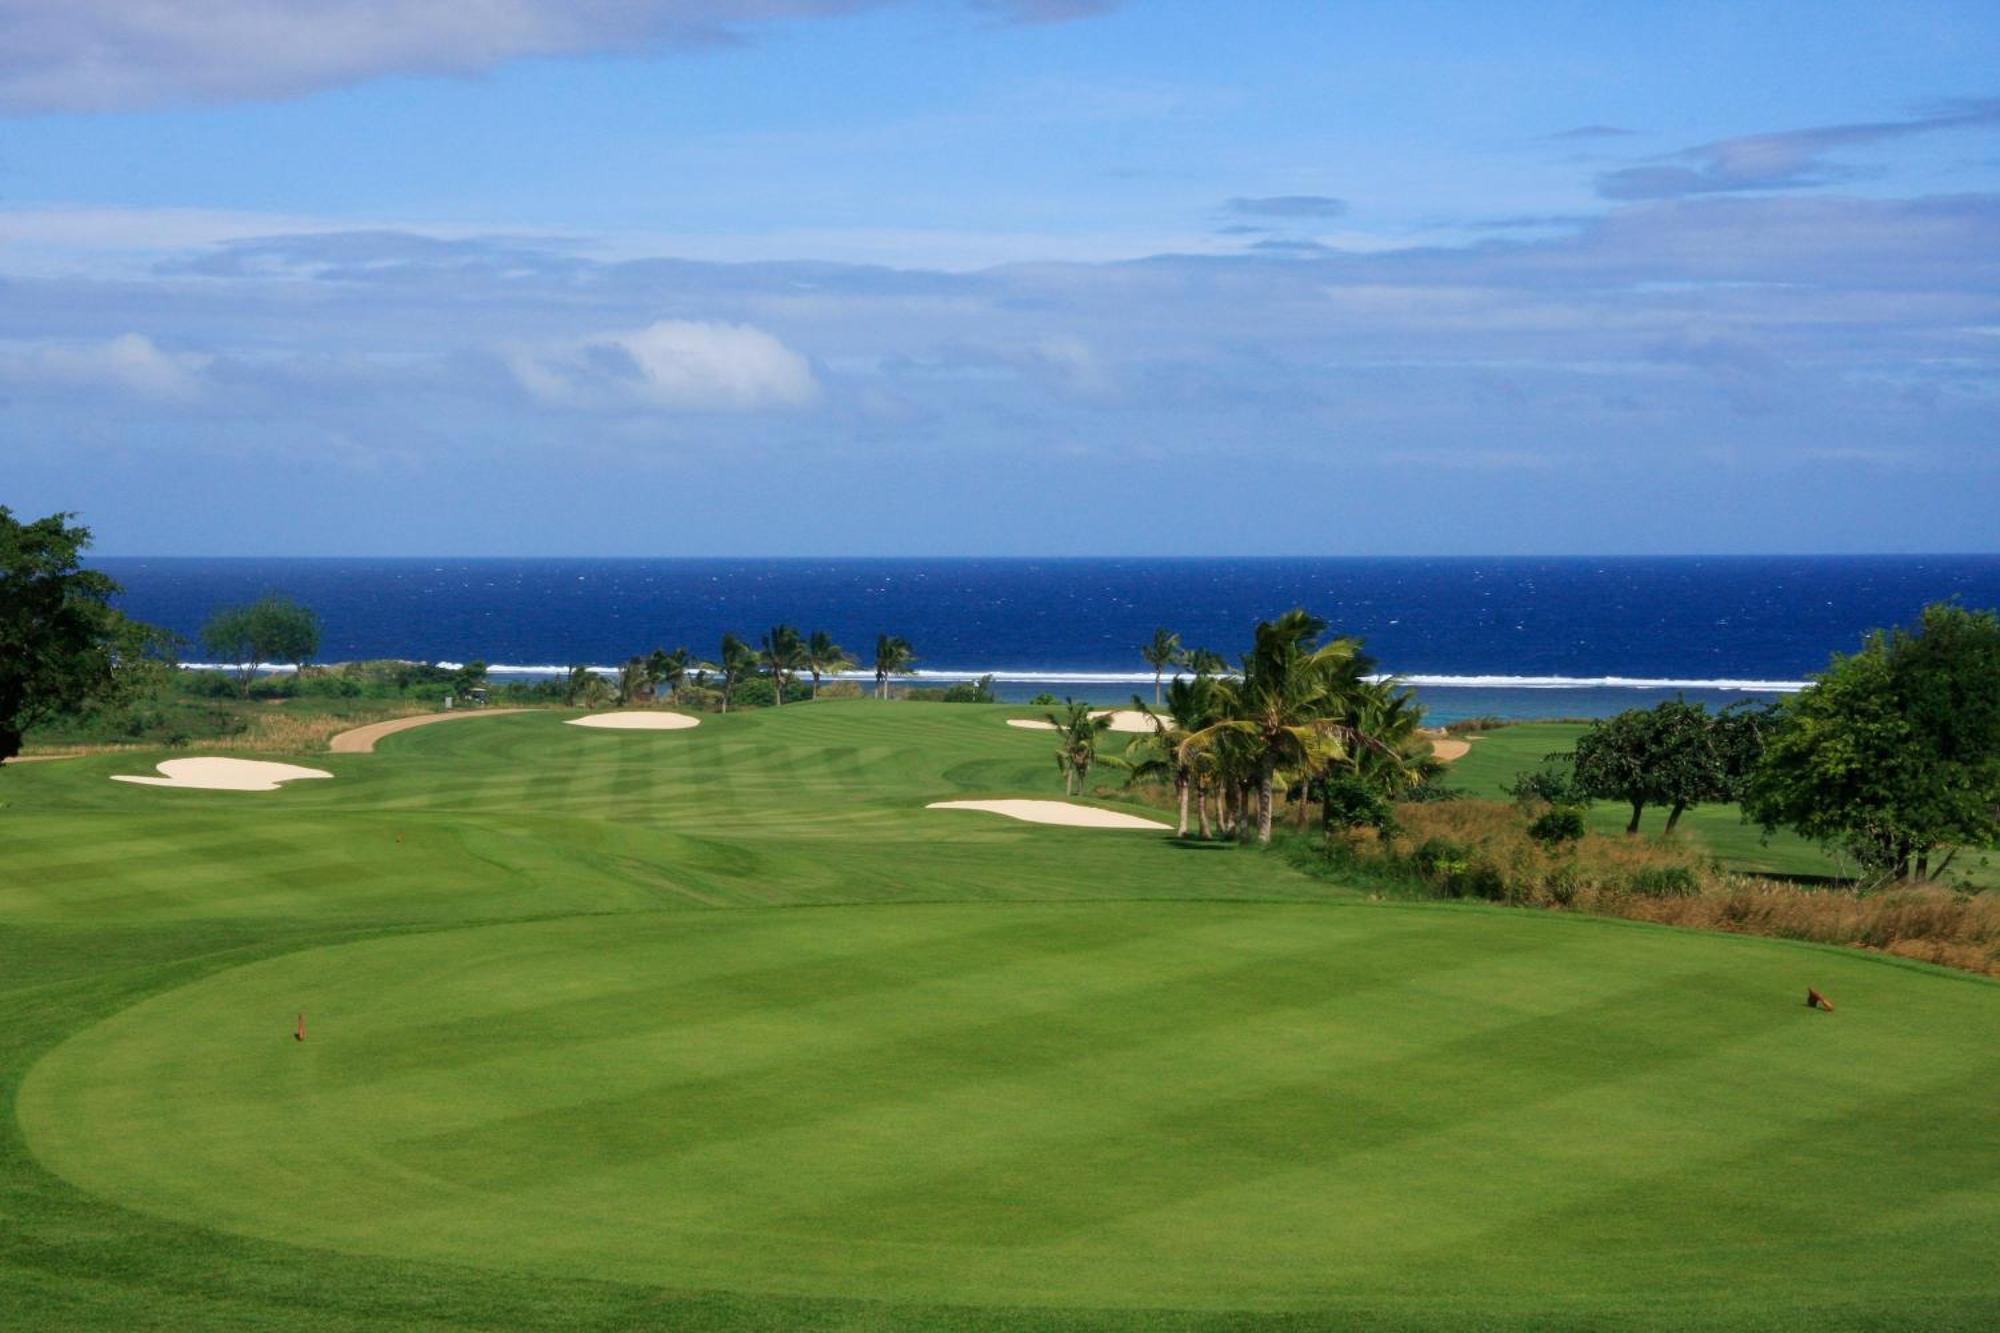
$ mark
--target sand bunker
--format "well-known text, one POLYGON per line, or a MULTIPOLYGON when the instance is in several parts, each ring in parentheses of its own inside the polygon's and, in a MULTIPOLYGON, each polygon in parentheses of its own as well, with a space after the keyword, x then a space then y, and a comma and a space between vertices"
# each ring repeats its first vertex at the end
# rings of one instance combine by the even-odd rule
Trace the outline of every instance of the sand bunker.
POLYGON ((480 708, 449 711, 404 717, 366 725, 333 735, 329 741, 329 751, 333 753, 373 753, 376 742, 386 736, 419 727, 476 717, 504 715, 528 710, 517 708, 480 708))
POLYGON ((1031 823, 1097 828, 1171 831, 1171 826, 1135 816, 1055 800, 1003 799, 934 802, 927 805, 928 809, 971 810, 992 813, 1031 823))
POLYGON ((292 780, 332 778, 332 774, 322 770, 275 762, 216 757, 197 757, 163 761, 156 766, 162 777, 115 775, 110 780, 134 784, 189 789, 270 792, 278 790, 281 783, 292 780))
POLYGON ((1431 740, 1432 755, 1440 761, 1449 763, 1464 757, 1471 749, 1470 742, 1461 739, 1441 737, 1431 740))
POLYGON ((628 711, 589 716, 569 720, 568 724, 583 727, 624 730, 675 730, 691 728, 699 725, 699 718, 676 713, 653 711, 628 711))
MULTIPOLYGON (((1151 734, 1154 730, 1153 723, 1146 713, 1132 709, 1100 710, 1092 713, 1093 717, 1110 719, 1108 730, 1114 732, 1151 734)), ((1008 719, 1008 726, 1024 729, 1051 731, 1058 729, 1052 722, 1036 719, 1008 719)))

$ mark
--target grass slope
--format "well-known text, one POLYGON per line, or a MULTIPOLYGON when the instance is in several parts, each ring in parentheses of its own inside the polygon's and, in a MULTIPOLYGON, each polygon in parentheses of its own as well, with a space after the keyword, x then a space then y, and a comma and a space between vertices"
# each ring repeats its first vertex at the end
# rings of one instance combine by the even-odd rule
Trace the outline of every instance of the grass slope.
POLYGON ((101 756, 0 774, 0 1225, 0 1322, 35 1327, 1268 1327, 1990 1325, 2000 1314, 1993 1278, 1964 1248, 2000 1223, 1990 1099, 2000 1077, 2000 989, 1981 981, 1805 946, 1465 907, 1364 903, 1250 853, 923 811, 938 797, 1051 794, 1048 738, 1005 728, 1004 710, 853 702, 711 718, 690 733, 593 734, 532 714, 397 735, 374 756, 314 756, 337 779, 258 796, 133 788, 105 780, 135 761, 101 756), (1806 983, 1841 999, 1833 1017, 1797 1004, 1806 983))

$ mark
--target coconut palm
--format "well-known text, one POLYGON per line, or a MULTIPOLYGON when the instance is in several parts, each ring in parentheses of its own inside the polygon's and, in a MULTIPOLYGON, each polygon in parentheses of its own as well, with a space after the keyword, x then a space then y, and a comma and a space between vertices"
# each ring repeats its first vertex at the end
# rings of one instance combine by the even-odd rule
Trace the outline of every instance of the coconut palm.
POLYGON ((648 676, 656 688, 663 685, 672 693, 676 694, 687 679, 689 673, 696 665, 687 648, 678 646, 671 654, 657 647, 647 660, 648 676))
POLYGON ((1214 678, 1223 676, 1228 670, 1228 660, 1220 654, 1205 648, 1187 649, 1182 656, 1182 664, 1196 675, 1214 678))
POLYGON ((763 637, 760 654, 761 661, 770 670, 773 682, 776 704, 782 707, 786 682, 808 663, 805 645, 797 629, 788 625, 779 625, 774 627, 763 637))
MULTIPOLYGON (((1147 714, 1154 728, 1153 734, 1138 739, 1126 751, 1135 778, 1151 777, 1172 782, 1178 799, 1179 815, 1177 836, 1187 836, 1190 796, 1201 782, 1203 762, 1212 758, 1204 752, 1188 750, 1184 745, 1187 738, 1218 721, 1218 696, 1213 682, 1205 678, 1187 679, 1178 677, 1166 688, 1164 714, 1147 708, 1141 698, 1134 696, 1134 708, 1147 714)), ((1202 837, 1208 837, 1205 803, 1201 812, 1202 837)))
POLYGON ((1252 652, 1244 659, 1242 675, 1229 691, 1230 708, 1226 718, 1190 736, 1184 744, 1199 749, 1231 734, 1251 741, 1256 785, 1258 842, 1269 844, 1277 774, 1281 768, 1307 773, 1346 754, 1353 734, 1342 689, 1352 677, 1350 668, 1358 656, 1358 642, 1342 637, 1314 647, 1327 622, 1296 609, 1257 627, 1252 652))
POLYGON ((1098 714, 1089 703, 1065 698, 1065 715, 1047 714, 1048 720, 1062 738, 1056 756, 1059 770, 1065 775, 1065 795, 1082 794, 1089 769, 1095 760, 1097 741, 1109 728, 1111 717, 1098 714))
POLYGON ((572 664, 565 678, 564 691, 564 701, 566 705, 573 706, 577 705, 589 691, 590 684, 599 678, 588 664, 572 664))
POLYGON ((635 655, 628 658, 619 668, 617 682, 617 701, 622 708, 640 699, 649 690, 648 665, 645 658, 635 655))
POLYGON ((816 630, 811 633, 806 646, 805 661, 812 678, 812 698, 817 699, 822 676, 852 669, 855 663, 825 630, 816 630))
POLYGON ((750 645, 732 633, 725 633, 721 639, 717 669, 722 679, 722 712, 728 711, 731 694, 738 683, 755 672, 758 662, 758 654, 750 645))
POLYGON ((1179 664, 1182 658, 1181 642, 1178 634, 1170 632, 1163 627, 1158 627, 1150 642, 1140 648, 1141 656, 1155 671, 1155 694, 1153 705, 1157 710, 1161 705, 1161 682, 1165 668, 1179 664))
POLYGON ((889 680, 892 675, 912 674, 911 665, 917 660, 909 643, 901 637, 879 634, 877 643, 874 665, 877 698, 889 698, 889 680))

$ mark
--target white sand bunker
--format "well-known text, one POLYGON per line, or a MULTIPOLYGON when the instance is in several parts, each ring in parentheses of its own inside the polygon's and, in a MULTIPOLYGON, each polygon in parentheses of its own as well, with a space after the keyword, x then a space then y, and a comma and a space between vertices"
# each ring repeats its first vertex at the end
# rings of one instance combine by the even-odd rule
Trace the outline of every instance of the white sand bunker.
POLYGON ((988 812, 1031 823, 1112 829, 1134 829, 1170 831, 1170 825, 1134 816, 1055 800, 1003 799, 934 802, 927 805, 928 809, 967 810, 988 812))
MULTIPOLYGON (((1151 734, 1155 729, 1152 720, 1142 711, 1131 709, 1101 710, 1092 713, 1093 718, 1110 718, 1108 730, 1114 732, 1151 734)), ((1023 729, 1050 731, 1059 729, 1047 720, 1031 719, 1008 719, 1008 726, 1023 729)))
POLYGON ((156 766, 162 777, 113 775, 111 780, 134 784, 190 789, 268 792, 278 790, 281 783, 292 780, 332 778, 332 774, 323 770, 276 762, 216 757, 198 757, 163 761, 156 766))
POLYGON ((569 719, 568 725, 604 729, 627 730, 675 730, 692 728, 699 725, 699 718, 676 713, 653 711, 627 711, 569 719))

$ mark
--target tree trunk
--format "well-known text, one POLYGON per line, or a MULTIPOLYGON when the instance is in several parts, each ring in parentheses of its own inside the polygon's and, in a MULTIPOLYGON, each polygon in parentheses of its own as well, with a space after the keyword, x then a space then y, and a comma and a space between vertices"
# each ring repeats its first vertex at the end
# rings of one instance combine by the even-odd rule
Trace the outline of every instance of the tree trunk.
POLYGON ((1298 792, 1298 798, 1294 815, 1295 829, 1301 833, 1306 831, 1308 824, 1309 799, 1308 801, 1309 786, 1305 783, 1301 783, 1298 792))
POLYGON ((1185 774, 1176 776, 1176 783, 1179 811, 1177 837, 1185 837, 1187 833, 1189 801, 1189 781, 1185 774))
POLYGON ((1672 834, 1679 819, 1687 807, 1687 803, 1683 801, 1677 801, 1672 805, 1664 830, 1666 834, 1672 834))
POLYGON ((1274 801, 1275 764, 1267 760, 1260 763, 1257 793, 1257 839, 1260 845, 1268 845, 1271 839, 1274 801))
POLYGON ((812 681, 811 700, 816 702, 818 695, 818 691, 820 686, 821 674, 819 670, 815 669, 812 674, 812 681))
POLYGON ((23 743, 23 733, 19 730, 10 727, 0 726, 0 763, 19 754, 23 743))
POLYGON ((1210 794, 1205 786, 1197 791, 1196 798, 1200 835, 1204 841, 1210 840, 1212 836, 1209 804, 1210 794))
POLYGON ((1915 877, 1919 880, 1929 880, 1929 854, 1925 852, 1918 855, 1916 859, 1915 870, 1915 877))
POLYGON ((1641 817, 1645 803, 1643 800, 1636 800, 1631 802, 1632 810, 1632 815, 1625 832, 1629 835, 1637 835, 1640 830, 1641 817))
POLYGON ((1155 682, 1155 701, 1154 706, 1157 710, 1161 705, 1161 683, 1163 672, 1161 669, 1156 669, 1155 682))

